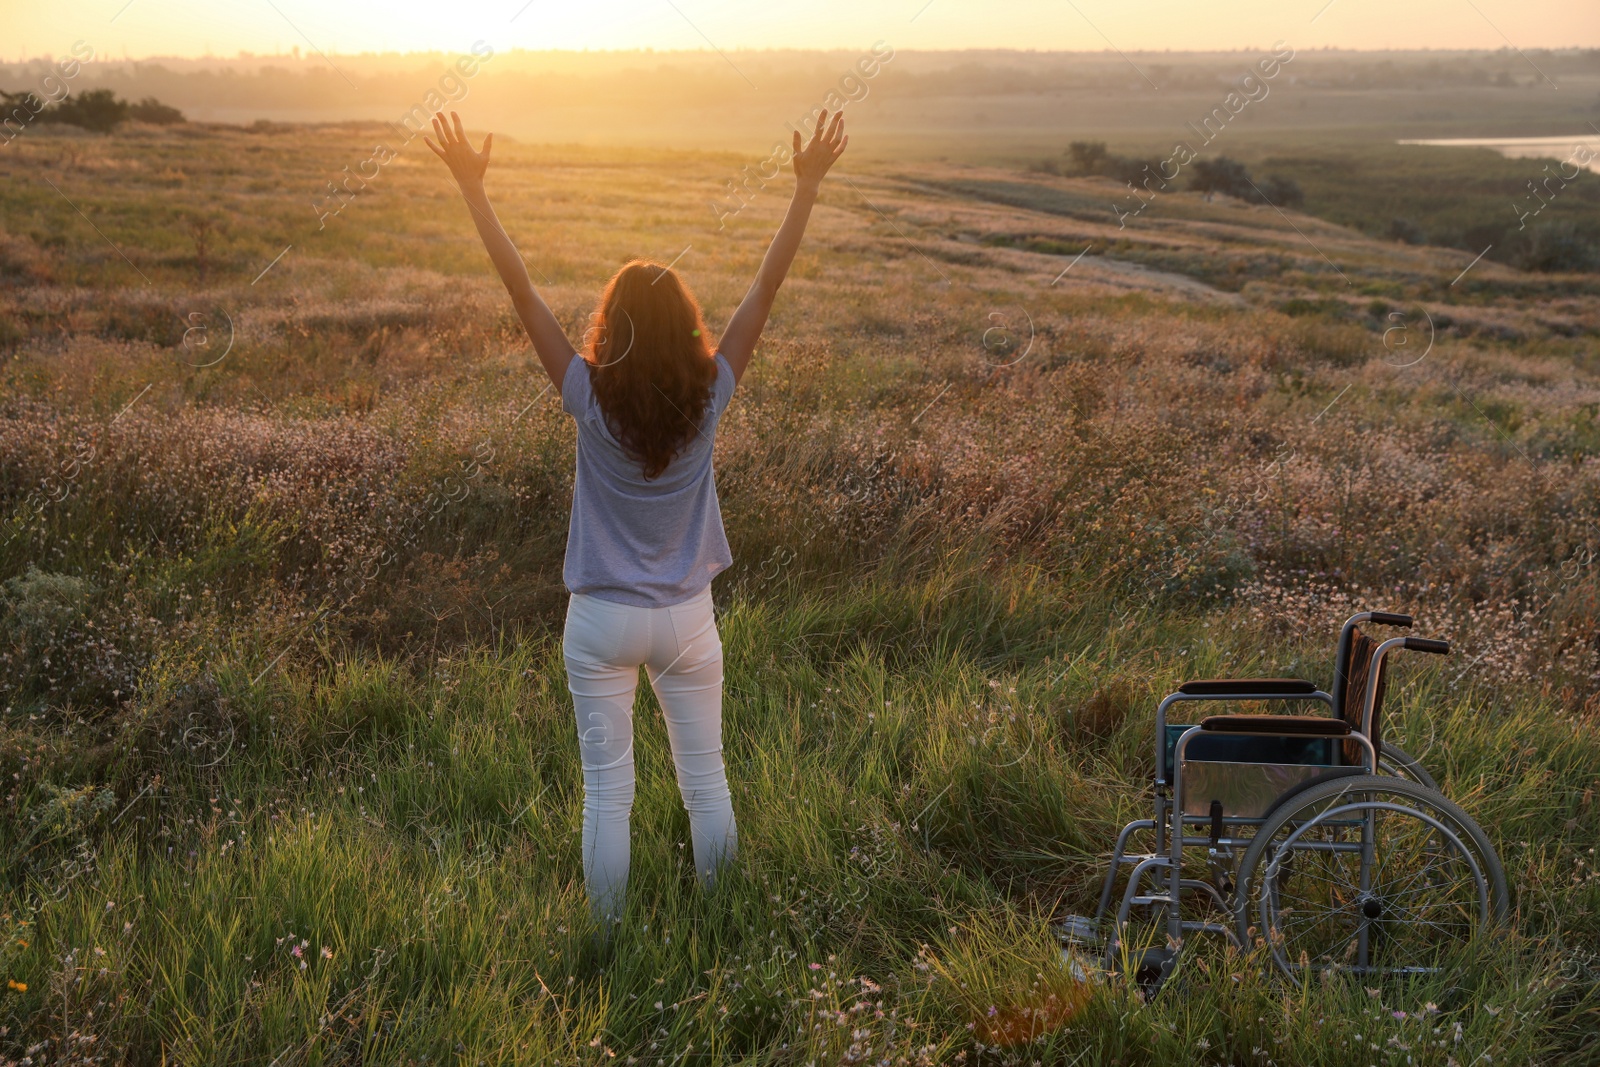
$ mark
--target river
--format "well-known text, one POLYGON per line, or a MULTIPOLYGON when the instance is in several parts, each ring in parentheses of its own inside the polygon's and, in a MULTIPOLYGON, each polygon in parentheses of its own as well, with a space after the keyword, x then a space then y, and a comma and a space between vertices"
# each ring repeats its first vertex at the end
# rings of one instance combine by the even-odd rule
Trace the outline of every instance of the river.
POLYGON ((1590 153, 1587 169, 1600 173, 1600 131, 1565 137, 1465 138, 1426 139, 1400 140, 1400 144, 1463 147, 1484 147, 1494 149, 1509 158, 1527 158, 1565 160, 1573 159, 1575 151, 1582 145, 1590 153))

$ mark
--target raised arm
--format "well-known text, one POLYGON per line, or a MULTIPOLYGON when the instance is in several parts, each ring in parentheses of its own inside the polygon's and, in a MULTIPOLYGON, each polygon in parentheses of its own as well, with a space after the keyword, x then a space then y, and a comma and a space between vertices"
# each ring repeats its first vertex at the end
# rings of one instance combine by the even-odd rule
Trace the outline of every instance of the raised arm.
POLYGON ((517 314, 532 342, 543 367, 558 391, 575 350, 555 317, 533 286, 523 261, 490 205, 483 183, 492 144, 492 134, 487 135, 480 153, 467 142, 459 115, 452 112, 453 127, 445 122, 442 113, 436 113, 433 123, 440 145, 425 137, 425 142, 448 166, 469 208, 481 239, 501 279, 512 299, 517 314))
POLYGON ((811 143, 802 150, 800 133, 796 131, 793 136, 796 187, 785 217, 767 250, 754 282, 731 319, 720 341, 719 350, 731 365, 736 381, 742 377, 765 325, 779 288, 791 265, 804 233, 823 178, 849 142, 843 132, 843 113, 838 111, 825 129, 828 113, 824 111, 819 115, 811 143))

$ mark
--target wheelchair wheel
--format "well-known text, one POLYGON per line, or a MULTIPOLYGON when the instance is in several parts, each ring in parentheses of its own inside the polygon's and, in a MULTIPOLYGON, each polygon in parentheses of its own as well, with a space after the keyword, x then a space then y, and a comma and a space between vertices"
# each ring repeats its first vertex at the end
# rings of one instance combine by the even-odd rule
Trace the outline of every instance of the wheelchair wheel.
POLYGON ((1379 760, 1379 769, 1381 773, 1413 781, 1435 791, 1439 790, 1438 784, 1421 763, 1398 746, 1386 742, 1382 745, 1379 760))
POLYGON ((1318 781, 1285 801, 1266 818, 1239 865, 1237 919, 1241 941, 1248 946, 1260 938, 1285 972, 1341 970, 1359 974, 1429 973, 1438 969, 1444 959, 1505 919, 1510 907, 1505 875, 1491 843, 1471 817, 1439 793, 1414 781, 1386 776, 1354 775, 1318 781))

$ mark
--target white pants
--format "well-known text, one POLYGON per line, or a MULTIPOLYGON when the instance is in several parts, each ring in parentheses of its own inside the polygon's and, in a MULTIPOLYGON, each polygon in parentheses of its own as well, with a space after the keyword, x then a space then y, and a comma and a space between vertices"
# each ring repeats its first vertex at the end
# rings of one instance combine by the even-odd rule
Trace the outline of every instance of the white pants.
POLYGON ((663 711, 680 791, 689 816, 696 868, 703 882, 709 884, 718 865, 736 852, 737 834, 721 746, 722 647, 713 616, 711 588, 681 604, 657 608, 631 606, 582 594, 571 594, 564 633, 564 660, 575 707, 584 781, 583 866, 590 903, 597 921, 621 915, 630 863, 630 816, 635 793, 632 716, 639 666, 644 665, 663 711))

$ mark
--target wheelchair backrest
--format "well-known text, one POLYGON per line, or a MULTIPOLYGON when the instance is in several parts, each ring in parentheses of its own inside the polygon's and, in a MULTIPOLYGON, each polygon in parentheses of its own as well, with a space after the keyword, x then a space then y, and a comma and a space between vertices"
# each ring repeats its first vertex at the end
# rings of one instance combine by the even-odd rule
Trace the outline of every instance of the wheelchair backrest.
MULTIPOLYGON (((1365 710, 1365 696, 1371 677, 1373 655, 1381 642, 1369 638, 1356 627, 1351 627, 1348 642, 1341 641, 1336 665, 1333 695, 1339 715, 1356 731, 1362 730, 1365 710)), ((1385 695, 1387 663, 1380 665, 1370 739, 1375 751, 1380 753, 1381 711, 1385 695)), ((1362 757, 1361 748, 1357 742, 1343 742, 1344 758, 1350 764, 1360 763, 1362 757)))

